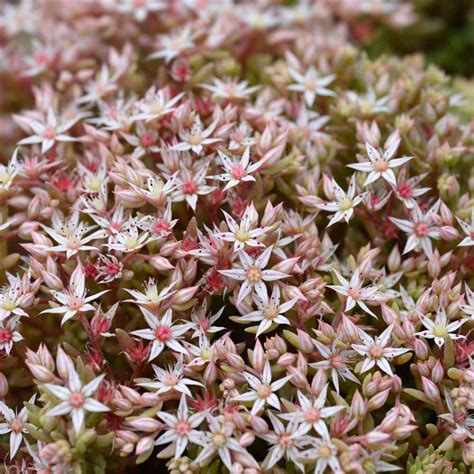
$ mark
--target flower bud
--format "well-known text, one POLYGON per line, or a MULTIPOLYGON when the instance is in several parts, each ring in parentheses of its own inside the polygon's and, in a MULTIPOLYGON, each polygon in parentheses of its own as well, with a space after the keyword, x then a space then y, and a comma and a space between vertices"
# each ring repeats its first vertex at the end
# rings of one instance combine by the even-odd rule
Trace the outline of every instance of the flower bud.
POLYGON ((439 400, 440 398, 440 394, 439 390, 435 384, 430 380, 426 377, 422 376, 421 378, 422 386, 423 391, 429 400, 434 401, 434 402, 439 400))
POLYGON ((374 396, 369 399, 368 404, 368 410, 371 411, 375 410, 382 407, 386 402, 390 393, 391 389, 387 389, 383 391, 374 395, 374 396))
POLYGON ((4 399, 8 392, 8 381, 3 372, 0 372, 0 399, 4 399))
POLYGON ((151 437, 142 437, 138 442, 136 448, 136 455, 140 455, 149 451, 153 449, 154 443, 154 439, 151 437))
POLYGON ((152 418, 146 417, 142 417, 144 418, 140 418, 127 422, 131 427, 140 431, 149 432, 153 432, 157 431, 160 427, 161 423, 156 420, 152 418))

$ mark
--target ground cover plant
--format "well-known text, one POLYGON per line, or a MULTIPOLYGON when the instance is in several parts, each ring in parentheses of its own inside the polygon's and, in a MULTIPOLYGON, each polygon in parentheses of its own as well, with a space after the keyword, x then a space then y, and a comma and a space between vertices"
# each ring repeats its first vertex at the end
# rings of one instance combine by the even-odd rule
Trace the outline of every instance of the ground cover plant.
POLYGON ((415 473, 471 472, 474 456, 474 343, 472 336, 474 313, 474 201, 472 83, 454 80, 419 56, 369 58, 356 39, 359 17, 401 26, 413 21, 409 5, 386 1, 381 11, 374 2, 247 2, 192 0, 40 1, 3 4, 0 16, 0 158, 0 454, 3 472, 80 473, 122 472, 219 473, 374 473, 392 471, 415 473))

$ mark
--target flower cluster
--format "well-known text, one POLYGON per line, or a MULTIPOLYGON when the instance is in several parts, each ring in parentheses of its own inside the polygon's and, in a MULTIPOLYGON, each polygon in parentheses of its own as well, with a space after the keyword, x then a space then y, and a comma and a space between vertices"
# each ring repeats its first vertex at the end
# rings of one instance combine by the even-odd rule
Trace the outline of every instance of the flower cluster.
POLYGON ((351 38, 360 14, 400 24, 410 21, 411 13, 392 2, 127 0, 89 2, 24 0, 3 6, 0 15, 0 272, 0 457, 7 472, 131 472, 136 462, 158 472, 255 474, 284 472, 367 474, 401 469, 410 472, 465 472, 474 462, 474 290, 474 173, 474 123, 460 91, 438 68, 426 67, 420 57, 368 59, 351 38))

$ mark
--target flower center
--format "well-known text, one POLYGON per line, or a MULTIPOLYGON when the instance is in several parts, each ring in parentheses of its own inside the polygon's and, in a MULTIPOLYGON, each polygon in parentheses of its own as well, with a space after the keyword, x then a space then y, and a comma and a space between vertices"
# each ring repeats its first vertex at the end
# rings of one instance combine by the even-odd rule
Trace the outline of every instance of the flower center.
POLYGON ((234 234, 235 239, 243 243, 250 239, 250 237, 249 233, 244 230, 240 229, 234 234))
POLYGON ((199 145, 202 143, 203 139, 202 135, 200 131, 198 132, 195 131, 190 134, 188 141, 190 145, 195 145, 193 146, 199 145))
POLYGON ((0 343, 6 343, 11 341, 12 339, 12 332, 10 329, 6 328, 0 328, 0 343))
POLYGON ((447 335, 446 326, 443 324, 438 324, 434 327, 433 331, 433 335, 436 337, 438 337, 442 338, 446 336, 447 335))
POLYGON ((147 148, 153 144, 154 143, 154 139, 153 136, 149 133, 145 133, 141 136, 140 141, 142 146, 146 148, 147 148))
POLYGON ((189 431, 190 427, 188 422, 184 421, 179 421, 181 422, 178 422, 175 428, 176 433, 180 436, 185 436, 189 431))
POLYGON ((281 435, 279 441, 281 446, 285 448, 290 448, 293 442, 291 438, 289 433, 283 433, 285 434, 281 435))
POLYGON ((270 386, 266 384, 262 384, 258 387, 257 392, 259 398, 264 399, 268 398, 272 393, 272 390, 270 386))
POLYGON ((156 339, 162 342, 168 341, 171 335, 171 329, 168 327, 164 326, 156 329, 154 330, 156 339))
POLYGON ((386 171, 389 167, 388 162, 382 159, 377 159, 374 163, 374 169, 378 172, 382 173, 386 171))
POLYGON ((382 357, 383 353, 383 348, 378 345, 375 345, 371 347, 368 352, 369 356, 373 359, 378 359, 382 357))
POLYGON ((85 399, 84 395, 80 392, 72 392, 69 399, 69 403, 73 408, 78 408, 82 407, 85 401, 85 399))
POLYGON ((231 174, 233 178, 237 179, 241 179, 247 175, 245 168, 240 164, 237 164, 232 167, 232 171, 231 174))
POLYGON ((260 268, 252 267, 247 270, 246 274, 246 278, 249 282, 254 284, 259 282, 261 279, 261 272, 260 268))
POLYGON ((8 298, 6 298, 3 303, 2 306, 2 308, 6 311, 11 311, 16 308, 16 304, 15 303, 12 299, 8 298))
POLYGON ((413 193, 412 187, 407 183, 403 183, 398 186, 398 191, 400 195, 404 198, 408 198, 412 196, 412 191, 413 193))
POLYGON ((324 459, 328 459, 332 457, 333 456, 333 452, 332 447, 326 444, 322 444, 319 448, 319 457, 324 459))
POLYGON ((278 307, 273 303, 269 303, 269 304, 265 310, 264 313, 265 318, 269 320, 272 320, 279 316, 279 312, 278 307))
POLYGON ((347 198, 343 198, 343 199, 339 201, 339 207, 342 211, 346 211, 352 208, 353 206, 353 201, 347 198))
POLYGON ((356 300, 359 298, 360 292, 358 288, 349 288, 347 293, 349 297, 354 298, 352 299, 356 300))
POLYGON ((227 441, 227 438, 225 434, 221 432, 216 432, 218 433, 213 434, 212 439, 213 444, 217 447, 221 447, 225 445, 227 441))
POLYGON ((197 185, 194 183, 195 182, 190 180, 190 181, 183 182, 182 187, 184 193, 187 194, 191 195, 195 193, 197 190, 197 185))
POLYGON ((10 428, 12 432, 17 433, 21 432, 23 429, 25 424, 24 423, 21 419, 16 418, 12 420, 12 421, 9 425, 10 428))
POLYGON ((416 236, 421 237, 426 236, 429 230, 429 227, 425 224, 426 223, 420 222, 414 225, 414 232, 416 236))
POLYGON ((336 368, 342 367, 343 365, 343 358, 339 355, 335 355, 330 358, 329 362, 331 366, 331 367, 336 368))
POLYGON ((44 128, 43 136, 45 139, 54 140, 56 137, 56 131, 54 127, 48 126, 44 128))
POLYGON ((69 298, 68 305, 71 310, 79 310, 82 306, 83 303, 81 298, 75 297, 76 296, 72 296, 69 298))
POLYGON ((319 421, 320 417, 320 412, 319 410, 312 407, 308 409, 307 409, 305 413, 305 416, 308 422, 313 423, 319 421))

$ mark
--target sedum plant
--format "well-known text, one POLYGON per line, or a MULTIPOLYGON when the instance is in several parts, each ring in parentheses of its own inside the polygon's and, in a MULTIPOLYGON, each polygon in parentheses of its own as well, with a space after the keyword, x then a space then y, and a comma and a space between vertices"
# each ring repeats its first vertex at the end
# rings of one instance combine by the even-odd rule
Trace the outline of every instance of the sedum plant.
POLYGON ((269 2, 127 0, 86 2, 23 1, 2 6, 0 17, 0 275, 0 455, 2 472, 79 473, 123 472, 218 473, 287 473, 470 472, 474 461, 473 254, 474 237, 472 84, 466 80, 453 83, 439 68, 425 65, 421 57, 368 59, 349 34, 359 15, 402 25, 410 20, 410 11, 387 1, 381 11, 375 2, 269 2))

